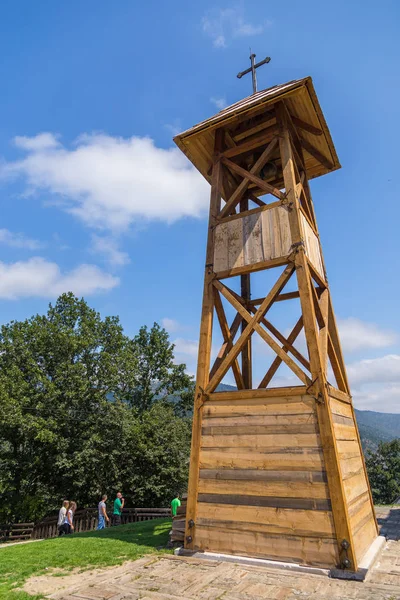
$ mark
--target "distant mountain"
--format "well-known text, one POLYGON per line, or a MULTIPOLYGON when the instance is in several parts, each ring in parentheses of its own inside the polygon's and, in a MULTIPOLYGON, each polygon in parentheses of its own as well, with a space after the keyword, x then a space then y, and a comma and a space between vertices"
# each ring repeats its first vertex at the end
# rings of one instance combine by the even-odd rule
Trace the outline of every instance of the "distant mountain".
MULTIPOLYGON (((400 414, 375 412, 376 411, 361 410, 355 409, 356 417, 362 444, 364 451, 370 450, 375 451, 380 441, 387 442, 400 437, 400 414)), ((229 391, 236 390, 236 387, 225 384, 220 384, 216 391, 229 391)))

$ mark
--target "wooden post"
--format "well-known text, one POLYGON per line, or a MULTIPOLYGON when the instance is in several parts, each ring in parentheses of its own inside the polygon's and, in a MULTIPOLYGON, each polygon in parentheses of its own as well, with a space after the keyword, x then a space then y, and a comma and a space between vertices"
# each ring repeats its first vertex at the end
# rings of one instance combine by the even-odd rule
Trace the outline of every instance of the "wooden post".
MULTIPOLYGON (((252 339, 250 336, 242 351, 242 375, 245 389, 252 389, 252 339)), ((251 292, 250 273, 242 275, 240 278, 241 282, 241 295, 245 302, 249 302, 251 298, 251 292)), ((249 210, 249 202, 247 198, 240 201, 240 211, 243 212, 249 210)), ((241 330, 243 332, 247 325, 246 321, 242 319, 241 330)))
POLYGON ((296 192, 296 181, 294 169, 294 163, 285 111, 281 103, 276 108, 280 137, 280 148, 284 181, 290 208, 289 219, 292 236, 292 242, 296 249, 295 264, 306 339, 310 358, 312 380, 316 391, 318 420, 325 461, 339 552, 343 541, 348 542, 347 556, 350 561, 352 570, 357 570, 357 564, 347 504, 344 490, 336 439, 334 432, 325 372, 325 365, 326 359, 321 357, 319 338, 313 296, 311 276, 306 255, 300 220, 300 207, 296 192))
POLYGON ((214 276, 213 269, 214 247, 214 230, 217 216, 220 210, 221 195, 222 167, 219 155, 223 148, 224 134, 223 129, 218 129, 215 134, 214 157, 211 186, 208 232, 202 309, 196 382, 193 415, 191 450, 191 456, 188 487, 188 494, 185 531, 185 548, 193 548, 196 526, 196 517, 199 473, 200 444, 201 434, 203 394, 209 380, 214 304, 213 280, 214 276), (194 525, 190 526, 193 521, 194 525))

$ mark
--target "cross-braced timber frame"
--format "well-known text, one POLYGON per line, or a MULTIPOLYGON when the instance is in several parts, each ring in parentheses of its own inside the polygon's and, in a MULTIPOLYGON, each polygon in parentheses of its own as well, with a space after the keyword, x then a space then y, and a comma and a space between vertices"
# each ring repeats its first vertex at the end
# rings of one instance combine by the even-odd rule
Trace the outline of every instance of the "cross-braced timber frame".
MULTIPOLYGON (((337 393, 348 399, 354 421, 354 412, 350 397, 350 391, 320 245, 318 229, 304 159, 305 152, 328 169, 333 165, 312 143, 301 136, 304 131, 315 136, 323 134, 320 129, 293 116, 282 98, 250 124, 244 117, 233 125, 223 126, 216 130, 211 180, 211 196, 194 411, 186 527, 186 548, 195 548, 202 413, 203 403, 216 389, 231 368, 238 390, 252 390, 252 336, 256 332, 273 351, 275 356, 258 386, 259 390, 267 388, 281 364, 285 364, 300 381, 307 393, 316 399, 318 425, 326 468, 338 547, 343 548, 344 539, 348 545, 344 550, 352 570, 357 569, 348 505, 346 501, 329 396, 332 387, 328 380, 329 363, 336 381, 337 393), (281 230, 278 236, 282 244, 282 252, 267 255, 261 252, 238 265, 216 261, 218 233, 238 219, 254 219, 278 209, 287 221, 286 241, 281 230), (285 335, 269 321, 268 314, 274 303, 291 301, 294 297, 300 300, 301 314, 289 335, 285 335), (251 300, 250 292, 252 272, 273 268, 280 269, 275 282, 265 297, 251 300), (213 364, 211 364, 212 325, 216 322, 222 332, 223 344, 213 364), (225 280, 237 275, 241 278, 241 293, 234 292, 225 280), (305 355, 294 344, 303 330, 309 355, 305 355), (223 300, 237 312, 232 323, 228 322, 223 300), (297 279, 297 291, 285 292, 286 284, 297 279), (275 171, 269 179, 265 175, 265 165, 275 165, 275 171)), ((369 501, 373 503, 368 487, 369 501)))

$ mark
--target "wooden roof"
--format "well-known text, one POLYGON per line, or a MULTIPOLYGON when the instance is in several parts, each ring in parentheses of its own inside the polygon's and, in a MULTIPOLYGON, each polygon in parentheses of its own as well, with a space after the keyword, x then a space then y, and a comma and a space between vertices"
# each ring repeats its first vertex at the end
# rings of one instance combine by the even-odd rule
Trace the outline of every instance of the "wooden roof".
POLYGON ((328 128, 314 89, 311 77, 307 77, 260 91, 222 110, 217 114, 174 137, 174 141, 206 179, 210 182, 210 169, 212 162, 215 130, 220 127, 234 128, 240 122, 269 111, 277 100, 284 100, 291 115, 321 130, 323 134, 316 136, 309 132, 302 130, 302 138, 314 146, 321 155, 326 158, 324 165, 305 149, 304 156, 308 179, 317 177, 337 169, 341 166, 328 128))

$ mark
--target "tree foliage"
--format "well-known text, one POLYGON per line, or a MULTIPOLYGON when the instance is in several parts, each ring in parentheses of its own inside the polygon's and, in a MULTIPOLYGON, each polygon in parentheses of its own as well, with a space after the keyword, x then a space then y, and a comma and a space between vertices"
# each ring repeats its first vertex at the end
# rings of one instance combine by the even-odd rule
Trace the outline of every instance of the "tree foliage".
POLYGON ((166 503, 176 488, 181 489, 186 485, 190 432, 189 418, 183 418, 193 384, 183 365, 175 365, 173 361, 173 347, 166 332, 156 324, 149 330, 144 326, 133 340, 125 336, 117 316, 103 318, 82 299, 78 299, 71 294, 63 294, 44 316, 38 315, 21 322, 15 321, 1 327, 0 349, 0 522, 36 519, 57 506, 63 497, 75 498, 79 505, 93 505, 101 493, 113 493, 121 487, 131 504, 154 506, 166 503))
POLYGON ((366 458, 366 463, 372 492, 374 501, 379 504, 392 504, 400 495, 400 439, 396 439, 387 443, 380 442, 377 452, 369 453, 366 458))

